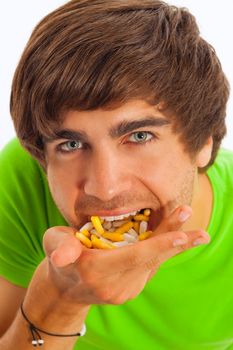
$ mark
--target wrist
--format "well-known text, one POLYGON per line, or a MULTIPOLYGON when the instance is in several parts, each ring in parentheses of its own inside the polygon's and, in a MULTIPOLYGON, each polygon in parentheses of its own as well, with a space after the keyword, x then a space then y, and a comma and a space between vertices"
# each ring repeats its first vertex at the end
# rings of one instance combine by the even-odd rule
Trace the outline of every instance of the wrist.
POLYGON ((31 342, 33 346, 37 346, 37 345, 41 346, 45 343, 44 337, 48 336, 51 337, 69 338, 72 337, 79 337, 85 335, 86 331, 86 327, 84 323, 80 331, 73 333, 66 334, 62 333, 52 333, 38 327, 30 321, 26 314, 24 310, 23 303, 22 303, 20 308, 22 316, 27 323, 28 329, 31 334, 31 342))
POLYGON ((24 302, 24 311, 32 323, 39 327, 55 333, 74 333, 81 330, 85 321, 88 312, 91 306, 89 305, 82 304, 68 297, 65 291, 61 291, 54 283, 49 273, 46 258, 38 267, 29 286, 24 302))

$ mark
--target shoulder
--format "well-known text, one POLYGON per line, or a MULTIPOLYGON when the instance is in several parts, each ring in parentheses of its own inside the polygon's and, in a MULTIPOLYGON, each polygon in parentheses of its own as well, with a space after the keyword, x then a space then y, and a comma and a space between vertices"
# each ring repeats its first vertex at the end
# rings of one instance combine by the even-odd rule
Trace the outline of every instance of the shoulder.
POLYGON ((34 185, 46 185, 46 177, 43 170, 38 163, 21 145, 18 139, 15 138, 11 141, 1 150, 0 155, 0 188, 2 184, 5 188, 7 186, 12 187, 13 184, 15 191, 18 186, 23 187, 27 184, 34 183, 34 185), (43 177, 43 181, 41 181, 43 177))
POLYGON ((38 216, 44 217, 48 227, 67 224, 55 204, 50 191, 46 174, 40 165, 38 161, 33 158, 20 144, 18 139, 14 139, 8 143, 0 153, 0 215, 7 210, 16 211, 21 216, 27 213, 27 221, 30 221, 30 218, 38 218, 38 216))
POLYGON ((8 143, 0 153, 0 274, 8 280, 17 285, 26 286, 28 283, 36 267, 44 256, 41 242, 43 234, 47 226, 47 216, 44 196, 45 190, 45 183, 42 179, 41 170, 37 161, 32 158, 22 147, 16 138, 8 143))
POLYGON ((233 151, 227 149, 221 148, 218 152, 217 156, 214 163, 210 168, 209 170, 217 169, 223 171, 232 170, 233 164, 233 151))
POLYGON ((10 169, 12 169, 25 170, 24 166, 30 166, 29 170, 34 167, 38 167, 38 162, 34 159, 32 157, 21 145, 18 139, 16 138, 12 140, 1 150, 0 155, 0 161, 1 169, 3 172, 5 168, 10 169))
POLYGON ((212 166, 208 169, 207 173, 211 180, 215 182, 218 186, 219 188, 224 189, 224 188, 229 189, 233 189, 233 179, 232 175, 233 167, 233 151, 222 148, 218 151, 218 153, 216 159, 212 166))
POLYGON ((6 221, 9 225, 9 216, 11 221, 15 223, 18 218, 18 223, 23 221, 24 226, 28 226, 28 231, 33 231, 34 232, 38 229, 40 233, 45 231, 49 227, 67 224, 57 207, 52 198, 48 183, 46 174, 38 162, 22 147, 17 139, 14 139, 8 143, 0 153, 0 222, 0 228, 3 221, 6 221), (35 222, 37 223, 35 228, 35 222))
POLYGON ((24 225, 28 226, 32 218, 36 219, 36 216, 47 217, 46 211, 47 205, 45 196, 48 186, 46 176, 43 171, 38 162, 22 147, 17 139, 14 139, 8 143, 0 153, 0 216, 2 221, 1 224, 6 221, 6 225, 8 225, 10 221, 15 223, 24 220, 24 225))
POLYGON ((233 164, 233 152, 232 150, 224 149, 226 148, 221 148, 218 152, 216 159, 215 164, 218 165, 232 166, 233 164))
POLYGON ((42 245, 43 237, 44 233, 49 227, 65 225, 65 221, 55 204, 51 196, 46 175, 36 160, 22 147, 16 138, 6 145, 0 153, 0 275, 14 284, 26 287, 31 279, 35 269, 44 257, 44 253, 42 245))

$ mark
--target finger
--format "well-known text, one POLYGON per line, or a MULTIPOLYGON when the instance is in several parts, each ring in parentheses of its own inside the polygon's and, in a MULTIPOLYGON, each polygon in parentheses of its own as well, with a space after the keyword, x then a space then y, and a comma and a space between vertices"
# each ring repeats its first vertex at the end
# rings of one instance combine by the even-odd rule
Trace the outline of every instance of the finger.
POLYGON ((192 208, 186 205, 184 205, 177 208, 167 217, 163 218, 161 222, 155 230, 152 235, 157 235, 164 232, 168 232, 172 231, 179 230, 184 223, 185 222, 191 217, 192 213, 192 208))
POLYGON ((82 244, 74 237, 75 230, 69 227, 57 226, 58 227, 53 227, 47 230, 44 236, 43 243, 44 249, 46 254, 49 258, 53 265, 57 267, 63 267, 75 262, 79 257, 82 251, 82 244))
POLYGON ((210 237, 205 231, 201 230, 192 231, 184 232, 181 231, 164 233, 151 239, 157 239, 148 250, 148 256, 146 249, 143 255, 141 264, 149 269, 159 267, 162 263, 176 255, 184 251, 196 247, 196 240, 202 241, 203 245, 205 242, 206 244, 210 241, 210 237))
POLYGON ((180 231, 169 232, 160 234, 146 240, 129 245, 115 250, 107 251, 97 257, 96 256, 95 265, 96 269, 107 271, 108 268, 112 273, 143 266, 149 269, 152 269, 158 266, 164 261, 179 253, 192 247, 196 239, 202 239, 204 243, 208 243, 210 239, 208 234, 200 229, 196 231, 191 231, 187 233, 180 231))
POLYGON ((189 249, 194 248, 202 244, 208 244, 210 241, 210 237, 205 231, 201 230, 197 231, 189 231, 185 232, 188 238, 186 243, 181 240, 175 241, 173 243, 173 247, 175 244, 174 251, 174 252, 167 250, 169 251, 164 251, 164 253, 160 255, 160 264, 157 266, 153 267, 151 271, 149 276, 148 281, 152 278, 158 269, 161 264, 166 261, 170 258, 180 253, 189 249))

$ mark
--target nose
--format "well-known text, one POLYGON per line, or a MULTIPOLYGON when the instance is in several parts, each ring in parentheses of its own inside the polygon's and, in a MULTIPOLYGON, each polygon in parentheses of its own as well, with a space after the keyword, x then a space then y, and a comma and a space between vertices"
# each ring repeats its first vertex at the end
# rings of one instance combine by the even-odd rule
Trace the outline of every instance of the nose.
POLYGON ((122 159, 110 150, 106 149, 104 151, 96 152, 92 156, 87 165, 86 170, 87 168, 84 184, 84 191, 86 195, 90 195, 96 197, 102 201, 108 201, 112 199, 116 196, 123 192, 130 190, 130 176, 129 171, 125 165, 122 159))

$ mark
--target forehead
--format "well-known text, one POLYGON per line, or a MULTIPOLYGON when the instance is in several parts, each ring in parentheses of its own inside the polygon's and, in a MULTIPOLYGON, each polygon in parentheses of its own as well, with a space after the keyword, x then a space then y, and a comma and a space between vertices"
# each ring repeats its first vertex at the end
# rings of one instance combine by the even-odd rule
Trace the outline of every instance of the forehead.
POLYGON ((162 112, 160 104, 156 105, 152 105, 142 100, 132 100, 120 106, 113 108, 101 108, 94 110, 81 111, 73 110, 66 111, 62 114, 61 118, 62 122, 60 126, 73 127, 76 125, 82 125, 89 126, 93 125, 97 127, 101 123, 102 127, 107 127, 121 121, 139 120, 145 118, 149 119, 149 118, 160 121, 160 124, 171 124, 171 120, 162 112))

